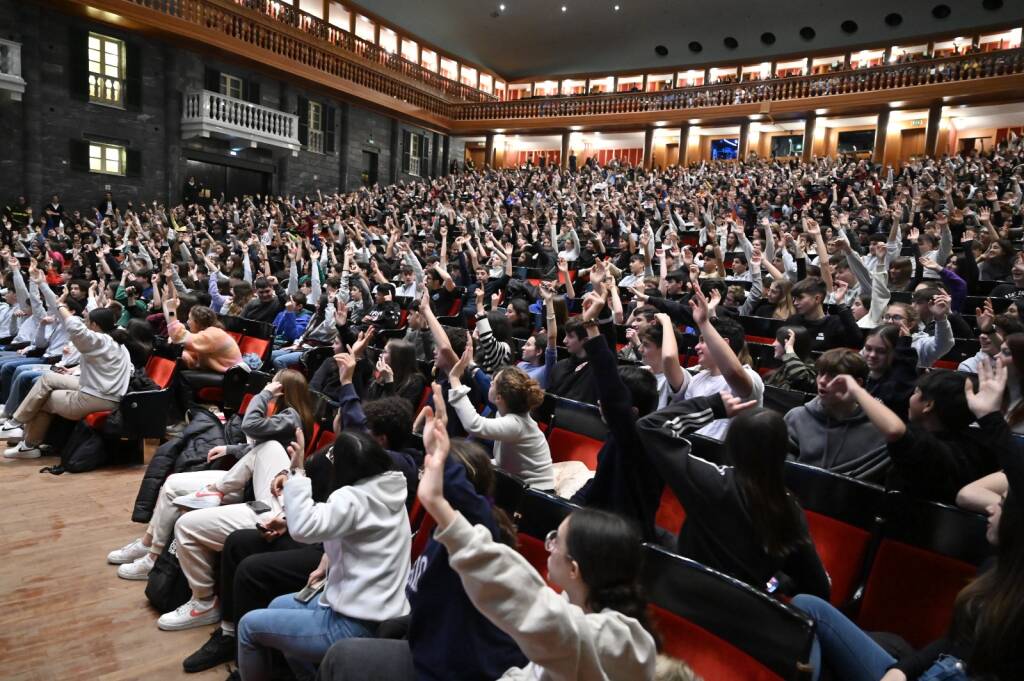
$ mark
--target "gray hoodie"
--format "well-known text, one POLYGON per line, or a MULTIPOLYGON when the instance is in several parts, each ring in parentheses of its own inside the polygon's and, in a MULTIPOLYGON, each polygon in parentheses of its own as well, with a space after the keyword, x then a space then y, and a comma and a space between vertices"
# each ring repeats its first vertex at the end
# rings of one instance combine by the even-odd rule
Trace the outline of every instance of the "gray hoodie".
POLYGON ((788 427, 792 451, 799 462, 866 481, 882 482, 890 464, 886 442, 877 429, 859 407, 849 417, 836 418, 826 414, 819 396, 804 405, 790 410, 784 417, 788 427))

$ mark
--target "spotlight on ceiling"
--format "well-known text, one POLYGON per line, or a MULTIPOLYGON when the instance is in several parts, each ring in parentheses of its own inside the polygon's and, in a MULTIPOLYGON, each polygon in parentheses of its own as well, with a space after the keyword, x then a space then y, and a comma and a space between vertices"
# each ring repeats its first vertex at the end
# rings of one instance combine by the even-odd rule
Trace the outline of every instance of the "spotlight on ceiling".
POLYGON ((667 56, 669 51, 667 47, 663 45, 657 45, 654 49, 657 55, 662 57, 667 56))
POLYGON ((614 5, 614 11, 620 11, 620 5, 614 5))
POLYGON ((506 7, 506 5, 504 4, 500 4, 499 7, 499 11, 505 11, 506 7))
POLYGON ((567 6, 563 5, 562 7, 561 5, 561 10, 563 13, 567 11, 567 6))

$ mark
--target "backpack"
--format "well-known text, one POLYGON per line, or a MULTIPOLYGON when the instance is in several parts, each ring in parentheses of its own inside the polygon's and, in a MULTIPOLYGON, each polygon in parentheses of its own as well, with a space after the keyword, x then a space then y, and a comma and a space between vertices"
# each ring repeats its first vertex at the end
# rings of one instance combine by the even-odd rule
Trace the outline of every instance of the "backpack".
POLYGON ((163 613, 171 612, 186 602, 191 598, 191 589, 180 566, 177 556, 177 542, 173 539, 156 560, 152 569, 149 574, 145 591, 145 596, 150 603, 158 612, 163 613))

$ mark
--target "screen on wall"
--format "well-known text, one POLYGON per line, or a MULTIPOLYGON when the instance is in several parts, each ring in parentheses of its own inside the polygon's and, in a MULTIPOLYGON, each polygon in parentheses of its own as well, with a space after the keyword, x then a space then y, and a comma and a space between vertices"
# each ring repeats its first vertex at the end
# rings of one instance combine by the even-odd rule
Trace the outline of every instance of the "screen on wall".
POLYGON ((803 150, 803 135, 789 135, 787 136, 776 136, 771 139, 771 155, 774 157, 788 157, 801 155, 803 150))
POLYGON ((711 141, 711 156, 712 160, 729 160, 736 159, 738 155, 738 138, 723 138, 721 139, 715 139, 711 141))
POLYGON ((853 131, 839 132, 837 138, 837 151, 841 153, 848 153, 869 152, 873 150, 875 135, 875 130, 862 130, 860 131, 853 131))

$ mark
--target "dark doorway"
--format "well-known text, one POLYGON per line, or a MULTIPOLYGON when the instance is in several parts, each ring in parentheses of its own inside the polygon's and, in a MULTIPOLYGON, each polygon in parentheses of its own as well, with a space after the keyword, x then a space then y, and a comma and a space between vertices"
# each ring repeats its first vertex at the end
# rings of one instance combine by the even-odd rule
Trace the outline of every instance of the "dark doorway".
POLYGON ((371 186, 378 182, 379 162, 379 156, 377 152, 363 151, 362 156, 363 160, 361 178, 364 185, 371 186))
POLYGON ((228 200, 245 195, 267 194, 271 186, 271 177, 270 173, 203 161, 188 159, 185 176, 195 176, 207 192, 199 201, 208 205, 210 197, 220 199, 222 192, 228 200))

